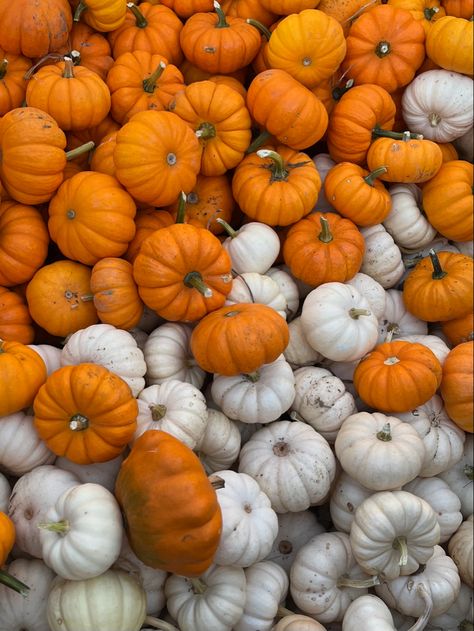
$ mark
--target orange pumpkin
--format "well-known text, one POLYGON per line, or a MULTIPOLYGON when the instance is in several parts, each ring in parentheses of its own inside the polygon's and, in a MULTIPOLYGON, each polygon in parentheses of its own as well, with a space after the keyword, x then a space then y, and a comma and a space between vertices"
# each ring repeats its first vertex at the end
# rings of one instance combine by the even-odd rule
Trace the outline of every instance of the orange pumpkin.
POLYGON ((5 201, 0 204, 0 285, 7 286, 14 286, 30 280, 35 272, 44 262, 48 253, 49 237, 47 229, 40 212, 35 207, 19 204, 13 201, 5 201))
POLYGON ((134 277, 139 289, 139 294, 146 305, 167 320, 192 322, 198 320, 211 311, 223 306, 226 296, 230 291, 232 283, 231 268, 231 259, 217 237, 208 231, 188 224, 174 224, 152 233, 142 244, 133 264, 134 277))
POLYGON ((374 0, 371 2, 367 2, 367 0, 321 0, 318 4, 318 9, 336 19, 342 25, 346 38, 353 22, 363 13, 374 6, 381 4, 382 0, 374 0))
POLYGON ((293 225, 288 232, 283 245, 283 259, 293 275, 304 282, 315 287, 327 282, 344 282, 351 279, 360 269, 365 249, 365 241, 357 226, 351 221, 332 213, 315 212, 293 225))
POLYGON ((441 324, 441 328, 443 333, 447 338, 450 343, 454 346, 464 342, 474 340, 474 312, 471 311, 465 315, 451 320, 443 321, 441 324))
POLYGON ((175 12, 180 18, 188 18, 193 14, 199 12, 213 11, 213 0, 153 0, 151 4, 162 4, 175 12))
MULTIPOLYGON (((268 27, 277 20, 277 14, 281 14, 273 6, 273 0, 269 2, 265 3, 260 0, 222 0, 221 5, 222 9, 227 16, 239 17, 245 19, 250 18, 257 21, 261 24, 268 27)), ((310 1, 313 3, 318 1, 316 0, 302 0, 307 2, 310 1)), ((177 0, 179 1, 188 3, 188 0, 177 0)))
POLYGON ((15 541, 16 535, 15 527, 13 522, 5 513, 0 511, 0 568, 4 565, 13 546, 15 541))
POLYGON ((470 19, 474 12, 474 8, 472 0, 442 0, 442 4, 445 10, 447 15, 464 18, 465 19, 470 19))
POLYGON ((472 76, 474 72, 474 44, 473 40, 474 32, 474 23, 471 18, 467 19, 447 15, 438 20, 432 27, 429 32, 426 39, 426 54, 431 60, 442 68, 453 71, 472 76))
POLYGON ((78 330, 98 322, 98 318, 90 288, 91 269, 83 264, 68 260, 60 260, 44 266, 38 270, 28 284, 26 290, 26 296, 31 316, 33 320, 49 333, 56 336, 64 337, 78 330))
POLYGON ((81 17, 86 23, 96 31, 105 32, 113 31, 122 25, 126 16, 126 3, 122 0, 80 0, 77 4, 74 15, 74 21, 78 22, 81 17))
POLYGON ((41 385, 45 382, 47 374, 45 363, 37 352, 25 345, 16 341, 6 341, 0 340, 0 417, 15 413, 31 405, 41 385))
POLYGON ((26 345, 32 343, 34 338, 34 330, 28 308, 25 302, 21 296, 15 292, 0 286, 0 339, 7 341, 15 341, 26 345))
POLYGON ((472 257, 461 254, 444 251, 435 252, 430 250, 429 256, 422 259, 409 273, 405 280, 403 288, 403 300, 408 311, 420 319, 430 322, 450 320, 463 316, 471 312, 474 298, 473 289, 473 280, 474 266, 472 257))
POLYGON ((208 77, 208 80, 214 82, 218 84, 224 84, 231 88, 235 90, 243 97, 244 101, 246 100, 247 91, 246 88, 241 81, 234 77, 229 75, 218 74, 216 75, 212 75, 208 77))
POLYGON ((16 55, 8 54, 0 49, 0 117, 15 108, 20 107, 25 97, 27 82, 25 78, 25 74, 30 68, 32 64, 30 60, 21 55, 16 55))
POLYGON ((387 4, 397 8, 403 9, 409 11, 414 18, 421 23, 425 31, 426 35, 431 27, 437 20, 446 15, 445 9, 441 5, 440 0, 388 0, 387 4))
POLYGON ((373 350, 360 360, 355 369, 353 379, 355 388, 362 400, 372 408, 388 413, 401 413, 410 411, 427 402, 436 392, 441 382, 442 368, 438 359, 428 347, 422 344, 396 340, 377 345, 373 350))
POLYGON ((230 376, 242 373, 252 373, 264 364, 272 362, 284 352, 289 340, 289 330, 286 322, 273 308, 257 303, 238 303, 233 305, 222 307, 205 316, 192 331, 190 343, 193 356, 200 367, 207 372, 230 376))
POLYGON ((111 55, 111 48, 107 39, 100 33, 95 30, 89 25, 82 22, 74 22, 67 45, 60 50, 61 54, 71 57, 75 66, 80 65, 85 67, 97 73, 104 82, 108 72, 114 61, 111 55))
POLYGON ((172 215, 168 212, 164 210, 157 210, 154 208, 146 208, 138 211, 135 220, 135 224, 136 230, 135 235, 130 242, 126 251, 124 254, 124 258, 131 263, 134 261, 145 238, 157 230, 164 227, 172 225, 174 222, 172 215))
POLYGON ((449 353, 444 362, 440 390, 447 413, 454 422, 466 432, 473 433, 474 409, 473 405, 474 397, 474 342, 470 340, 457 345, 449 353))
POLYGON ((108 461, 118 456, 132 438, 136 429, 136 420, 138 413, 138 404, 126 382, 103 366, 91 363, 83 363, 71 366, 64 366, 51 373, 37 393, 33 404, 35 429, 48 448, 56 454, 78 464, 90 464, 108 461))
POLYGON ((94 171, 115 177, 116 173, 116 169, 114 159, 114 153, 116 145, 117 131, 116 131, 109 134, 107 134, 95 148, 90 161, 90 169, 94 171))
POLYGON ((116 480, 115 495, 121 507, 125 517, 127 535, 132 549, 138 558, 151 567, 183 576, 195 577, 201 575, 211 564, 220 541, 222 517, 216 494, 199 459, 192 450, 171 435, 159 430, 149 430, 142 434, 135 442, 128 457, 122 464, 116 480))
MULTIPOLYGON (((76 130, 67 132, 66 136, 67 140, 66 150, 71 151, 78 148, 92 141, 94 144, 94 150, 92 158, 95 152, 95 149, 102 141, 106 136, 118 130, 120 126, 109 114, 98 125, 82 130, 76 130)), ((89 153, 82 153, 72 160, 68 158, 68 162, 74 161, 82 165, 85 170, 93 160, 89 153)), ((94 170, 91 166, 91 170, 94 170)))

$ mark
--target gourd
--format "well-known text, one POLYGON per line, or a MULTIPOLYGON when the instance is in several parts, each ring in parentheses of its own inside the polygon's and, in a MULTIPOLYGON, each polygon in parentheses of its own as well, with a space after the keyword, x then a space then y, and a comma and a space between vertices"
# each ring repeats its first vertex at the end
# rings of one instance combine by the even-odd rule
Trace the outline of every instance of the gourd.
POLYGON ((448 550, 450 555, 457 567, 462 580, 473 589, 474 586, 474 564, 472 559, 472 555, 474 545, 473 538, 473 528, 474 518, 471 514, 461 525, 455 534, 451 538, 448 543, 448 550))
POLYGON ((466 434, 463 453, 461 459, 446 470, 440 473, 439 477, 448 483, 449 487, 454 491, 461 501, 461 511, 465 519, 474 512, 474 500, 472 491, 473 487, 474 469, 474 454, 473 450, 474 444, 474 438, 471 434, 466 434))
POLYGON ((224 469, 229 469, 238 458, 241 445, 241 436, 239 431, 234 422, 227 417, 224 413, 214 409, 208 408, 208 413, 206 427, 204 433, 196 445, 196 449, 200 459, 205 469, 209 473, 224 469))
POLYGON ((55 459, 55 455, 40 438, 34 427, 33 416, 22 411, 13 414, 1 417, 0 428, 0 468, 11 475, 19 477, 41 465, 52 464, 55 459))

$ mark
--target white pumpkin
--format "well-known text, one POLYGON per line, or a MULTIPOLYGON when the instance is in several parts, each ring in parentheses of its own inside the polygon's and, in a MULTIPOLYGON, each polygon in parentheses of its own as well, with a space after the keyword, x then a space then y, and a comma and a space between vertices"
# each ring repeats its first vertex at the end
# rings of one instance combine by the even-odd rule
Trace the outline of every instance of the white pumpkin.
POLYGON ((47 370, 47 374, 49 375, 56 370, 61 366, 61 349, 57 347, 50 345, 46 344, 34 345, 27 345, 41 356, 46 366, 47 370))
POLYGON ((238 230, 232 230, 231 235, 224 240, 222 245, 231 257, 233 271, 239 274, 246 272, 256 272, 263 274, 271 267, 277 258, 280 250, 280 240, 275 230, 266 224, 259 222, 250 222, 242 225, 238 230))
POLYGON ((256 371, 250 374, 240 374, 233 376, 214 375, 211 390, 213 400, 229 418, 249 423, 269 423, 280 417, 292 404, 295 394, 294 376, 290 366, 282 353, 275 361, 263 365, 256 371))
POLYGON ((349 416, 357 411, 353 395, 346 391, 342 381, 328 370, 314 366, 298 368, 294 373, 295 377, 296 395, 291 407, 297 414, 296 418, 309 424, 325 438, 328 442, 333 443, 344 420, 349 416))
POLYGON ((301 316, 298 316, 289 323, 289 342, 284 352, 285 359, 288 361, 291 367, 295 368, 308 365, 313 365, 320 362, 323 358, 321 354, 316 351, 308 342, 304 334, 301 322, 301 316))
POLYGON ((372 495, 373 491, 365 487, 344 471, 342 469, 331 491, 329 507, 332 521, 336 529, 342 532, 349 533, 354 518, 355 512, 358 507, 364 500, 372 495))
POLYGON ((278 533, 273 543, 272 548, 266 559, 276 563, 288 573, 298 551, 310 538, 325 531, 324 527, 320 524, 314 512, 307 510, 302 511, 283 513, 278 513, 278 533))
POLYGON ((474 468, 474 436, 468 433, 466 436, 462 458, 450 468, 440 473, 439 477, 448 483, 449 487, 454 491, 461 501, 461 511, 465 519, 474 512, 474 495, 473 490, 474 468))
POLYGON ((190 349, 191 326, 180 322, 165 322, 152 331, 148 337, 143 350, 146 364, 146 380, 148 385, 160 384, 171 379, 187 382, 198 388, 202 387, 205 377, 205 372, 198 365, 190 349))
POLYGON ((247 272, 235 276, 232 282, 232 287, 230 292, 226 298, 225 305, 231 305, 239 303, 256 303, 263 304, 273 309, 286 320, 287 314, 287 302, 278 285, 271 277, 265 274, 260 274, 256 272, 247 272))
POLYGON ((389 609, 386 605, 383 600, 371 594, 367 594, 358 598, 351 603, 347 609, 343 620, 342 631, 360 631, 362 628, 365 631, 396 631, 393 618, 389 609))
POLYGON ((288 591, 289 581, 287 574, 280 566, 267 560, 253 564, 245 570, 246 584, 246 597, 243 615, 233 627, 233 631, 270 631, 279 606, 285 599, 288 591))
POLYGON ((4 474, 0 472, 0 512, 6 513, 8 509, 9 499, 10 494, 11 490, 10 484, 7 478, 4 474))
POLYGON ((329 282, 321 285, 310 292, 303 302, 301 320, 304 334, 310 345, 325 357, 335 361, 353 361, 361 358, 376 345, 378 333, 378 320, 371 310, 368 300, 362 296, 356 288, 346 284, 337 282, 329 282))
POLYGON ((285 270, 279 267, 272 267, 267 270, 265 274, 274 280, 277 284, 287 303, 286 312, 287 320, 290 322, 297 312, 299 307, 299 293, 297 284, 293 277, 285 270))
POLYGON ((61 365, 63 366, 89 362, 102 365, 123 379, 129 386, 135 398, 145 386, 144 376, 146 371, 146 366, 143 354, 132 335, 126 331, 107 324, 95 324, 72 334, 61 351, 61 365))
POLYGON ((413 183, 392 183, 388 187, 392 202, 391 211, 383 222, 383 226, 402 250, 409 250, 420 249, 432 242, 438 232, 428 221, 422 210, 422 192, 420 187, 413 183))
POLYGON ((18 548, 34 557, 42 558, 42 548, 40 540, 40 530, 37 525, 44 521, 49 507, 54 505, 60 495, 66 490, 81 483, 73 473, 59 469, 53 465, 41 465, 19 478, 13 487, 9 505, 8 514, 14 523, 16 531, 16 544, 18 548))
POLYGON ((334 208, 330 203, 327 198, 324 191, 324 183, 328 172, 336 163, 328 153, 319 153, 312 158, 321 179, 321 188, 317 200, 313 209, 314 211, 327 212, 335 212, 334 208))
POLYGON ((326 631, 326 627, 322 625, 311 617, 300 614, 286 614, 270 631, 326 631))
POLYGON ((50 631, 95 631, 109 629, 115 631, 139 631, 146 617, 146 598, 144 590, 134 577, 121 570, 109 570, 94 578, 72 581, 57 577, 54 581, 48 598, 47 609, 47 617, 50 627, 50 631))
POLYGON ((457 567, 462 581, 472 588, 474 588, 474 516, 470 515, 461 525, 457 531, 450 539, 448 545, 448 550, 450 555, 457 567))
POLYGON ((212 565, 199 579, 190 579, 173 574, 169 576, 165 584, 165 592, 167 600, 167 608, 172 617, 176 620, 181 631, 196 631, 200 630, 225 631, 231 631, 243 614, 246 597, 246 580, 244 571, 241 567, 212 565))
POLYGON ((426 322, 417 318, 406 309, 403 299, 403 295, 402 291, 395 289, 390 289, 386 291, 386 304, 384 312, 380 319, 378 343, 381 343, 387 340, 387 336, 391 333, 391 339, 396 339, 410 335, 426 335, 428 332, 428 326, 426 322))
POLYGON ((431 557, 440 537, 440 529, 436 514, 426 501, 408 492, 399 490, 378 492, 365 499, 356 510, 350 533, 350 539, 354 557, 367 573, 381 576, 385 580, 392 580, 399 576, 412 574, 431 557))
POLYGON ((26 559, 20 558, 12 561, 6 569, 15 578, 28 585, 30 589, 26 596, 21 595, 3 585, 0 585, 0 631, 51 631, 47 620, 46 609, 47 599, 55 573, 39 559, 26 559))
POLYGON ((463 518, 460 510, 461 504, 459 499, 456 495, 443 480, 437 477, 424 478, 418 477, 413 480, 404 486, 403 489, 427 501, 436 513, 440 527, 440 544, 448 541, 452 535, 456 532, 462 522, 463 518))
POLYGON ((278 521, 277 516, 271 505, 270 500, 257 483, 250 475, 229 470, 217 471, 215 475, 224 480, 224 487, 216 490, 217 496, 222 515, 222 531, 218 548, 214 558, 215 563, 222 566, 231 565, 242 567, 247 567, 265 558, 269 553, 278 532, 278 521))
POLYGON ((468 631, 471 627, 468 625, 474 623, 474 611, 473 602, 474 594, 472 589, 468 587, 465 583, 461 583, 461 585, 458 597, 448 610, 438 616, 432 616, 426 629, 428 631, 468 631))
POLYGON ((379 412, 359 412, 348 417, 342 424, 335 441, 335 452, 343 469, 365 487, 377 491, 396 489, 418 476, 423 465, 424 457, 424 443, 414 428, 395 417, 385 415, 379 412))
POLYGON ((386 289, 396 286, 404 274, 405 270, 401 252, 394 240, 381 223, 370 227, 360 229, 365 241, 365 251, 361 267, 359 271, 368 275, 381 284, 386 289))
POLYGON ((327 497, 336 472, 336 461, 328 442, 308 424, 297 421, 288 421, 284 420, 275 422, 257 431, 253 435, 241 449, 239 465, 239 471, 251 475, 270 499, 274 510, 279 513, 304 511, 311 506, 323 503, 327 497))
POLYGON ((359 293, 367 299, 369 303, 371 311, 379 321, 385 309, 386 297, 386 293, 382 285, 370 276, 361 272, 357 272, 354 277, 346 282, 346 284, 353 286, 359 291, 359 293))
POLYGON ((202 392, 192 384, 174 379, 150 386, 141 391, 137 399, 138 407, 137 428, 133 438, 134 441, 147 430, 159 429, 169 433, 183 442, 193 450, 203 436, 206 426, 208 414, 206 401, 202 392))
POLYGON ((364 593, 379 580, 364 572, 356 562, 352 553, 349 537, 346 533, 334 532, 330 532, 317 535, 309 540, 298 552, 290 570, 290 589, 293 600, 300 610, 313 616, 319 621, 325 623, 342 620, 349 604, 364 593))
POLYGON ((412 80, 405 88, 402 98, 402 117, 411 131, 422 134, 424 138, 441 143, 450 142, 462 136, 472 127, 473 115, 473 82, 471 78, 465 75, 445 69, 433 69, 421 73, 412 80))
POLYGON ((409 412, 394 414, 399 419, 411 425, 423 440, 425 451, 423 466, 419 475, 423 477, 434 476, 451 468, 462 458, 466 435, 449 417, 444 407, 443 401, 439 395, 435 395, 424 404, 409 412))
POLYGON ((437 335, 411 334, 413 335, 403 335, 396 339, 422 344, 428 347, 436 356, 442 365, 444 362, 450 350, 446 343, 437 335))
POLYGON ((0 418, 0 469, 11 475, 20 476, 32 470, 38 466, 53 463, 56 457, 40 438, 35 428, 33 416, 29 415, 22 410, 13 414, 0 418))
POLYGON ((92 578, 108 570, 117 559, 121 550, 123 532, 121 511, 113 494, 99 484, 85 483, 68 489, 60 495, 54 505, 46 512, 44 522, 39 524, 42 556, 46 564, 54 570, 56 574, 66 579, 77 580, 92 578))
POLYGON ((113 459, 102 463, 94 463, 86 465, 75 463, 63 457, 59 457, 54 461, 55 466, 66 471, 69 471, 75 475, 81 483, 90 483, 99 484, 108 490, 113 493, 115 485, 115 480, 121 465, 126 456, 125 450, 120 455, 113 459))
POLYGON ((211 473, 216 471, 230 468, 237 459, 240 451, 241 443, 241 436, 238 428, 235 423, 220 411, 212 409, 208 409, 208 415, 206 427, 203 435, 196 445, 196 450, 201 461, 207 473, 211 473))

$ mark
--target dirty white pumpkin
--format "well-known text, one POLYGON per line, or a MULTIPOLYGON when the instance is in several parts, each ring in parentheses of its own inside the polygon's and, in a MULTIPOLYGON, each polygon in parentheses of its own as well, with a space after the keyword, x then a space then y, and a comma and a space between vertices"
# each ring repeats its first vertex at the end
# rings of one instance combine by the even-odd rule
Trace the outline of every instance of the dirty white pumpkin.
POLYGON ((289 323, 289 342, 284 352, 284 356, 292 368, 296 368, 308 365, 313 365, 319 362, 323 359, 322 355, 313 348, 306 339, 301 322, 301 316, 298 316, 289 323))
POLYGON ((474 512, 474 495, 473 491, 474 469, 474 435, 470 434, 466 434, 466 436, 462 458, 450 468, 440 473, 439 477, 444 480, 460 499, 461 503, 461 511, 465 519, 474 512))
POLYGON ((405 269, 400 249, 392 237, 382 224, 377 224, 370 227, 360 229, 365 241, 365 251, 360 271, 370 276, 382 285, 386 289, 395 287, 403 276, 405 269))
POLYGON ((380 319, 385 309, 386 293, 382 285, 370 276, 361 272, 357 272, 353 278, 347 281, 346 284, 353 286, 368 300, 371 310, 377 319, 380 319))
POLYGON ((367 498, 373 494, 373 490, 369 489, 365 487, 343 470, 341 470, 335 483, 332 488, 329 504, 330 513, 332 521, 337 530, 342 532, 349 533, 354 518, 355 512, 359 505, 367 498))

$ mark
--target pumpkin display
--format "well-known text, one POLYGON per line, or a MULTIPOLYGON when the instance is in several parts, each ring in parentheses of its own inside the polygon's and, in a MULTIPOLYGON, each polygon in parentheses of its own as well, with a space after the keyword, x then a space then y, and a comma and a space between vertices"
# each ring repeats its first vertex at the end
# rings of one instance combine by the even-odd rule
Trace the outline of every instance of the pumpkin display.
POLYGON ((33 350, 20 342, 0 340, 0 417, 11 414, 31 405, 40 387, 46 381, 46 365, 38 354, 33 350), (11 387, 14 382, 15 388, 11 387))
POLYGON ((473 404, 473 379, 474 345, 474 341, 468 341, 457 345, 450 351, 443 365, 443 370, 440 391, 448 414, 451 419, 466 432, 473 433, 473 419, 474 415, 473 404))

